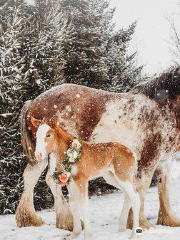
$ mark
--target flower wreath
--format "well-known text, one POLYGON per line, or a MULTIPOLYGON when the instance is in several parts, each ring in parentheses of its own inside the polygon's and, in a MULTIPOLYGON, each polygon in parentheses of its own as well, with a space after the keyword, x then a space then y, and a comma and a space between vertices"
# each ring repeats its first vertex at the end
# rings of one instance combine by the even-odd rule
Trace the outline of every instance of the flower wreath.
POLYGON ((72 166, 76 164, 80 159, 79 160, 79 155, 81 151, 82 146, 81 145, 80 141, 78 139, 74 139, 70 145, 67 151, 67 152, 64 153, 64 157, 62 162, 60 165, 60 166, 62 169, 59 173, 56 169, 53 175, 53 177, 56 183, 62 185, 60 186, 64 186, 66 185, 70 182, 71 178, 71 174, 72 166))

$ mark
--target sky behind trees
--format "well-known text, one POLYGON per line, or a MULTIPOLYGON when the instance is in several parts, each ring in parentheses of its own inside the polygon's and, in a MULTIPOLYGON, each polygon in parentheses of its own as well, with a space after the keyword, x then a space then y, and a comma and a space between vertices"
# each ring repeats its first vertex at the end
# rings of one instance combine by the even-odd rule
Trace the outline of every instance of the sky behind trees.
MULTIPOLYGON (((115 20, 117 27, 125 27, 132 23, 132 21, 137 20, 138 22, 130 49, 131 51, 138 49, 138 60, 140 64, 146 64, 143 72, 150 74, 154 74, 160 72, 169 67, 173 64, 173 61, 171 51, 171 41, 170 36, 172 35, 172 31, 169 23, 166 18, 172 18, 174 13, 176 15, 178 8, 180 11, 180 6, 178 7, 179 0, 110 0, 111 5, 116 7, 115 20)), ((177 19, 177 25, 179 20, 177 19)))

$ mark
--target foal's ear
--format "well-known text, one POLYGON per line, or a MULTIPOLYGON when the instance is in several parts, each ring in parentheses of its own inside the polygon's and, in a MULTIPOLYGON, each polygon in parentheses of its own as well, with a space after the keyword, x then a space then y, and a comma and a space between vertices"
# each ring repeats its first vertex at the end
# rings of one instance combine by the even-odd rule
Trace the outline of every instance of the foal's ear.
POLYGON ((31 117, 31 122, 35 128, 37 128, 41 125, 43 121, 41 120, 36 119, 33 117, 31 117))
POLYGON ((61 124, 60 112, 58 111, 56 115, 56 123, 59 127, 61 124))

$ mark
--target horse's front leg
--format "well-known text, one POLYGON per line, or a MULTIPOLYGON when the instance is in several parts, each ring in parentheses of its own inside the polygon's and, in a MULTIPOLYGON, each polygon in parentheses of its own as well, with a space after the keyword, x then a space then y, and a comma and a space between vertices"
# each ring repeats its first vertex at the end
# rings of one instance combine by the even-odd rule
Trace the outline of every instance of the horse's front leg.
POLYGON ((160 207, 159 211, 158 220, 157 224, 162 225, 174 227, 179 227, 180 225, 180 219, 177 218, 173 212, 173 215, 171 211, 170 200, 170 190, 169 192, 170 184, 171 165, 172 163, 169 162, 165 162, 167 163, 161 164, 161 162, 156 171, 157 172, 158 182, 158 189, 159 195, 160 207))
POLYGON ((33 226, 40 226, 44 224, 44 223, 41 218, 37 215, 34 207, 33 196, 34 192, 34 188, 41 174, 45 169, 48 164, 48 160, 44 160, 40 162, 33 166, 29 164, 27 166, 25 170, 23 175, 24 181, 24 190, 22 195, 18 206, 16 212, 16 219, 17 225, 20 227, 33 226))
POLYGON ((64 198, 62 192, 61 186, 56 184, 52 176, 52 173, 49 169, 48 172, 46 176, 46 182, 48 186, 49 186, 54 197, 54 201, 56 216, 56 227, 62 229, 72 231, 73 229, 73 218, 71 213, 70 208, 68 204, 64 198))
POLYGON ((49 186, 54 197, 55 208, 56 216, 56 227, 61 229, 68 230, 72 231, 73 227, 73 218, 70 209, 69 205, 64 198, 63 193, 62 195, 62 190, 60 185, 56 184, 52 176, 55 170, 56 166, 56 159, 54 155, 55 154, 51 154, 49 158, 49 168, 46 177, 46 182, 48 186, 49 186))

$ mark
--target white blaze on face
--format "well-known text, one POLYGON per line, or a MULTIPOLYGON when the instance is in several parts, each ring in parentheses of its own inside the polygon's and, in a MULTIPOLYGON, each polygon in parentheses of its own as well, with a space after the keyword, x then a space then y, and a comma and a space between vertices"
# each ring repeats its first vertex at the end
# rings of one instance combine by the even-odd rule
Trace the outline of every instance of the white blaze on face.
POLYGON ((37 160, 41 160, 43 159, 47 156, 46 149, 47 143, 45 142, 45 138, 47 133, 51 128, 46 124, 42 124, 44 125, 41 125, 38 129, 36 133, 36 143, 35 158, 36 156, 37 160), (41 159, 40 158, 41 155, 41 159))

